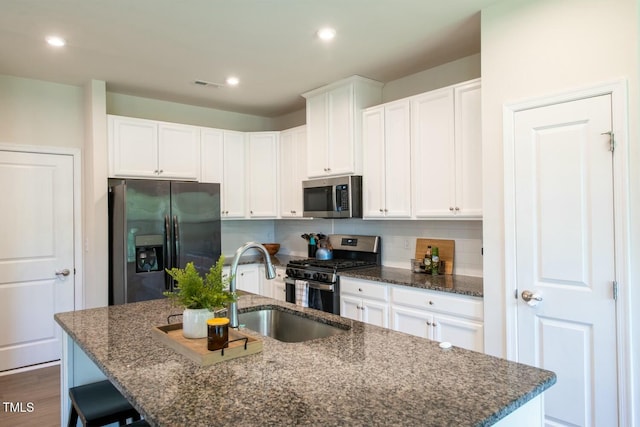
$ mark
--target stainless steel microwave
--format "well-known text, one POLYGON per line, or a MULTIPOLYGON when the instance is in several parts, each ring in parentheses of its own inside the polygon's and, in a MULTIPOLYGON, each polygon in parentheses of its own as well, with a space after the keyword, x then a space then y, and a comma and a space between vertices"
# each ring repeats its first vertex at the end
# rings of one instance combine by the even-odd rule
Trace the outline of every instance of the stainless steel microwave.
POLYGON ((302 182, 303 202, 303 217, 328 218, 362 218, 362 176, 347 176, 307 180, 302 182))

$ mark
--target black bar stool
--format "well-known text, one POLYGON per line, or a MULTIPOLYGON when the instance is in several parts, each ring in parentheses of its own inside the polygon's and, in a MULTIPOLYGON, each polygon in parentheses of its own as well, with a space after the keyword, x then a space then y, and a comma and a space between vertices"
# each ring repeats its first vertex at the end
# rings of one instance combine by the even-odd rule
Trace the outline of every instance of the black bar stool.
POLYGON ((79 417, 84 427, 98 426, 102 426, 117 422, 121 425, 125 425, 128 418, 130 418, 134 421, 140 420, 140 415, 113 385, 107 380, 98 382, 74 387, 68 390, 71 401, 71 407, 68 426, 75 427, 79 417))

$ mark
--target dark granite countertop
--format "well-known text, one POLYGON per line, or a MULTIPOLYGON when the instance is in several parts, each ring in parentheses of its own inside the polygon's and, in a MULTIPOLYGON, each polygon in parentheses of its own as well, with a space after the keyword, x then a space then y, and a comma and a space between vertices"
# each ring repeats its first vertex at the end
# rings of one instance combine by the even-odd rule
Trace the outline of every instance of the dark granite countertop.
POLYGON ((327 338, 298 343, 285 343, 263 336, 263 352, 207 367, 201 367, 157 341, 151 334, 152 327, 165 324, 167 315, 181 311, 165 299, 58 314, 55 319, 69 335, 152 425, 166 426, 269 425, 344 425, 473 426, 493 424, 554 384, 557 377, 551 372, 458 348, 441 349, 436 342, 256 295, 243 295, 239 301, 241 312, 263 306, 279 306, 350 327, 348 332, 327 338))
POLYGON ((483 297, 483 278, 479 277, 456 275, 442 275, 432 276, 427 274, 415 273, 408 269, 380 266, 367 268, 344 271, 339 274, 344 277, 349 277, 394 284, 424 289, 440 291, 461 294, 479 297, 483 297))

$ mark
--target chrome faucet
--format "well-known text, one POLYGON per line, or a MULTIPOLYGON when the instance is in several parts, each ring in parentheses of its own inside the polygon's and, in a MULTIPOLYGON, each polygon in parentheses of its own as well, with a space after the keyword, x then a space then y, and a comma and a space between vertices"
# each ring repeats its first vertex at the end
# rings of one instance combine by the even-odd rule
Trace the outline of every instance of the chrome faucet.
MULTIPOLYGON (((259 249, 262 253, 266 269, 265 274, 267 279, 274 279, 276 276, 275 270, 270 257, 266 249, 262 244, 254 242, 248 242, 237 249, 230 270, 231 280, 229 288, 229 292, 236 293, 236 276, 239 260, 243 253, 250 249, 259 249)), ((237 302, 232 302, 229 306, 228 312, 230 323, 230 327, 234 328, 238 328, 239 324, 238 321, 238 307, 237 302)))

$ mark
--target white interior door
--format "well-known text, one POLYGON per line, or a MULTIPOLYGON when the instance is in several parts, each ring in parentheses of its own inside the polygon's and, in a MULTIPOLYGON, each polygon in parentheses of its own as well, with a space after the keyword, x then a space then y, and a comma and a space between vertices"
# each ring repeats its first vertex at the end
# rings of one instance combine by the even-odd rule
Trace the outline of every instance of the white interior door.
POLYGON ((0 246, 0 322, 2 329, 0 336, 0 371, 56 360, 60 358, 60 329, 55 326, 53 313, 74 310, 73 184, 73 156, 66 155, 0 151, 0 193, 3 199, 3 207, 0 211, 2 242, 0 246))
POLYGON ((549 426, 618 426, 616 311, 613 286, 615 278, 613 166, 608 133, 612 130, 611 96, 604 95, 595 97, 517 112, 514 121, 515 214, 518 360, 522 362, 555 371, 559 380, 545 395, 545 421, 549 426), (540 297, 542 301, 531 300, 532 307, 523 300, 523 291, 531 291, 540 297))

